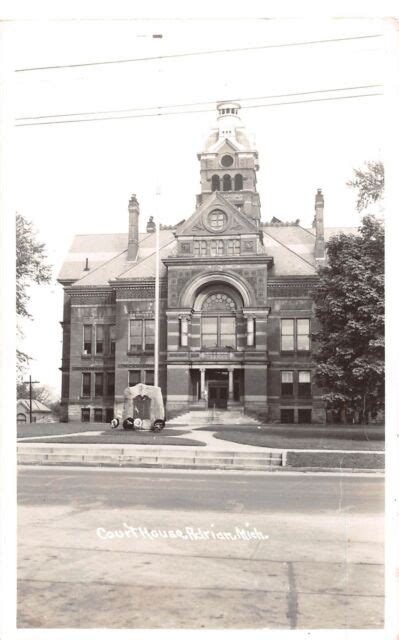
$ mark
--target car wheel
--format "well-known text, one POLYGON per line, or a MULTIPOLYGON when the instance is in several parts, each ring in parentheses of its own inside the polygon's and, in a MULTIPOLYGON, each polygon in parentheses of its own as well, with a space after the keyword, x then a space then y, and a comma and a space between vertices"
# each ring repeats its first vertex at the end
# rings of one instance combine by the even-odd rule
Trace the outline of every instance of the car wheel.
POLYGON ((153 425, 153 431, 160 432, 158 431, 162 431, 165 425, 165 424, 164 420, 159 419, 155 421, 153 425))
POLYGON ((129 417, 130 418, 126 418, 123 423, 123 428, 126 429, 134 429, 134 423, 133 419, 129 417))

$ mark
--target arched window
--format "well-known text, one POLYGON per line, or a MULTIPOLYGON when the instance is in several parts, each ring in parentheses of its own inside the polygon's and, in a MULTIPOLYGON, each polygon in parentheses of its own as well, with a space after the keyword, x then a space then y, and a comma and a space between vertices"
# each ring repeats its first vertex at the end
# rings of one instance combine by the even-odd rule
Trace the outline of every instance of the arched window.
POLYGON ((231 191, 232 189, 231 175, 224 175, 223 178, 223 191, 231 191))
POLYGON ((218 175, 213 175, 212 178, 212 191, 219 191, 220 189, 220 179, 218 175))
POLYGON ((22 413, 18 413, 17 416, 17 422, 20 423, 26 423, 27 421, 26 415, 22 413))
POLYGON ((237 191, 241 191, 243 188, 243 178, 241 174, 236 174, 234 180, 234 190, 237 191))

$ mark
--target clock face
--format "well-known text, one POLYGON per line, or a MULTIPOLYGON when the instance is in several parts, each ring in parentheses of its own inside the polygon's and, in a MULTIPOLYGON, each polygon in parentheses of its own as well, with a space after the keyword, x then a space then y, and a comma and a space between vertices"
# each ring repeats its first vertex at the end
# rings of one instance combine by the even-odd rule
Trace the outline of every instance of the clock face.
POLYGON ((234 162, 234 158, 230 155, 227 154, 222 156, 221 161, 222 166, 227 168, 232 166, 234 162))
POLYGON ((208 223, 212 230, 217 231, 222 230, 226 225, 227 219, 227 215, 221 210, 214 210, 209 213, 208 218, 208 223))

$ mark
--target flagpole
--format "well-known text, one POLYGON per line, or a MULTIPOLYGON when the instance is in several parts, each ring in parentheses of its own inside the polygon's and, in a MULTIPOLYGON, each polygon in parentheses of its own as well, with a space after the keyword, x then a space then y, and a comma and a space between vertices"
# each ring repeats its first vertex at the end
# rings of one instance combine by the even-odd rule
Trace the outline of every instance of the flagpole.
POLYGON ((160 232, 159 221, 156 221, 155 236, 156 245, 155 256, 156 265, 155 274, 155 320, 154 343, 154 385, 159 387, 159 283, 160 279, 159 270, 159 230, 160 232))

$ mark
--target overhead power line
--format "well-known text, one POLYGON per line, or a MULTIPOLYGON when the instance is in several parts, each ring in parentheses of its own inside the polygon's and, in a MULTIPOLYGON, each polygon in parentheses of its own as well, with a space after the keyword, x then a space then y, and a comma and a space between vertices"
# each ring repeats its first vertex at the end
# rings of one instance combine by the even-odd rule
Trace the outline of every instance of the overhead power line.
MULTIPOLYGON (((209 101, 205 101, 177 104, 171 104, 162 106, 146 107, 139 107, 124 109, 117 109, 101 111, 92 111, 54 114, 50 114, 38 116, 28 116, 15 118, 18 120, 32 120, 50 118, 72 117, 90 115, 102 115, 114 113, 140 112, 145 111, 161 110, 175 108, 181 108, 214 104, 222 101, 213 100, 209 101)), ((228 100, 223 100, 223 102, 242 102, 299 96, 316 94, 369 89, 376 88, 380 88, 384 85, 378 84, 372 85, 365 85, 346 87, 299 92, 278 94, 245 98, 232 98, 228 100)), ((251 106, 246 104, 245 109, 251 106)))
MULTIPOLYGON (((160 113, 112 116, 108 116, 97 118, 87 118, 64 120, 54 120, 46 122, 35 122, 21 123, 14 125, 17 127, 40 126, 71 123, 91 122, 95 122, 107 120, 136 119, 136 118, 157 117, 213 112, 215 109, 199 109, 192 110, 169 112, 160 113)), ((279 102, 257 105, 249 105, 245 109, 258 108, 264 108, 287 105, 295 105, 315 102, 332 101, 378 96, 383 96, 382 92, 378 93, 374 93, 358 94, 346 96, 340 96, 325 98, 317 98, 294 101, 279 102)))
POLYGON ((173 59, 197 56, 261 50, 301 46, 316 45, 341 42, 375 38, 381 37, 382 34, 370 34, 366 35, 356 36, 318 40, 271 44, 265 45, 209 50, 160 55, 137 58, 109 60, 60 65, 56 65, 27 68, 18 68, 14 72, 26 72, 50 70, 107 65, 145 62, 166 59, 173 59))

